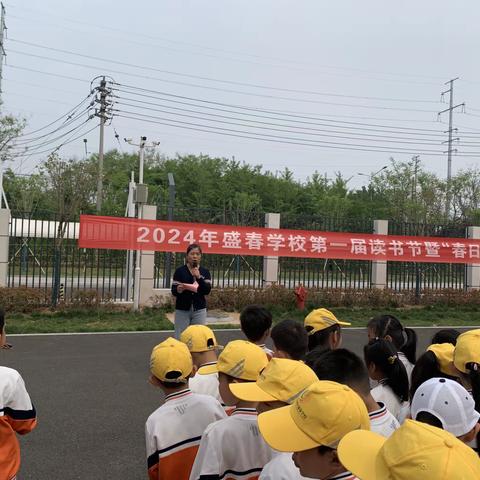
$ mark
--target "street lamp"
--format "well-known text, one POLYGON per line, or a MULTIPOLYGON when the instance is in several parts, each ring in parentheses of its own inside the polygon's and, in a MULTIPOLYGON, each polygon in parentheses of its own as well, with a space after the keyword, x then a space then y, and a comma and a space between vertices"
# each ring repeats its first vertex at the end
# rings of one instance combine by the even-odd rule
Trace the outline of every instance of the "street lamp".
MULTIPOLYGON (((384 166, 376 172, 372 174, 368 174, 359 172, 358 175, 361 176, 365 176, 369 178, 369 184, 373 178, 377 175, 384 170, 388 168, 388 166, 384 166)), ((373 189, 370 189, 370 198, 372 202, 373 200, 373 189)))

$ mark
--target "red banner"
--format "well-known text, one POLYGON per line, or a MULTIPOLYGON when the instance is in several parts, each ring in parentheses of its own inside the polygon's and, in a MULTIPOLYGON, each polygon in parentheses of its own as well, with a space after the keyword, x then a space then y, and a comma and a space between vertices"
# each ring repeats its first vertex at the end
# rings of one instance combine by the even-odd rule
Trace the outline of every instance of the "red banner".
POLYGON ((141 220, 129 218, 81 215, 80 222, 79 248, 162 251, 169 252, 185 252, 188 245, 192 243, 198 243, 205 253, 219 254, 321 258, 387 261, 403 261, 449 263, 480 263, 480 240, 458 238, 402 236, 277 229, 149 220, 141 220))

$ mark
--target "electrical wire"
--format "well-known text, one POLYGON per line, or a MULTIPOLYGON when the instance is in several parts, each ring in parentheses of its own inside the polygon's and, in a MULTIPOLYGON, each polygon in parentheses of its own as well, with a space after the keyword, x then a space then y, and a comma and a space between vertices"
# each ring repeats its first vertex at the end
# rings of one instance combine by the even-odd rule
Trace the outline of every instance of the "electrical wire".
POLYGON ((150 80, 153 80, 176 85, 186 86, 224 92, 256 97, 295 102, 311 103, 344 107, 383 110, 406 111, 411 112, 436 113, 437 111, 421 109, 380 106, 352 104, 348 103, 328 102, 320 100, 297 98, 263 94, 228 89, 172 80, 127 72, 100 67, 96 65, 91 65, 68 61, 42 55, 38 55, 15 50, 10 50, 10 52, 26 56, 70 65, 79 66, 83 68, 96 69, 101 68, 112 73, 150 80))
MULTIPOLYGON (((279 136, 279 135, 257 133, 249 131, 232 129, 220 127, 212 127, 190 122, 168 119, 122 110, 117 110, 117 116, 121 116, 139 120, 134 117, 141 117, 154 120, 159 120, 158 123, 170 126, 189 128, 193 130, 206 131, 210 133, 218 133, 222 132, 246 134, 258 137, 267 137, 282 140, 306 142, 309 145, 321 145, 326 144, 331 145, 335 145, 339 148, 346 147, 369 147, 362 144, 353 144, 338 142, 329 142, 317 140, 312 140, 296 137, 279 136)), ((384 146, 373 145, 365 151, 378 151, 372 148, 380 148, 384 151, 395 153, 404 153, 404 152, 424 154, 439 155, 443 156, 445 154, 438 150, 414 150, 405 148, 397 147, 394 150, 384 146)), ((475 156, 480 155, 480 152, 467 154, 462 154, 462 156, 475 156)))
POLYGON ((10 38, 9 41, 37 48, 94 60, 99 61, 103 61, 114 64, 145 70, 182 77, 203 80, 218 83, 270 90, 291 93, 296 93, 320 96, 366 100, 411 103, 418 103, 437 104, 441 102, 432 100, 409 99, 403 98, 378 97, 340 94, 298 89, 283 88, 269 85, 265 85, 235 81, 197 75, 183 73, 119 61, 79 53, 66 50, 10 38))
MULTIPOLYGON (((317 142, 311 141, 307 143, 305 140, 297 141, 290 140, 286 137, 271 135, 256 134, 251 132, 242 131, 230 129, 216 128, 215 130, 206 128, 197 124, 188 124, 184 122, 171 123, 164 121, 160 118, 156 120, 144 118, 140 118, 129 115, 125 115, 124 112, 118 112, 117 117, 140 121, 152 124, 157 124, 207 133, 212 133, 232 137, 250 139, 282 144, 288 144, 315 147, 323 147, 328 149, 384 153, 391 153, 416 154, 421 153, 427 156, 444 156, 444 153, 437 152, 437 153, 420 152, 415 149, 405 149, 401 151, 397 149, 375 148, 371 147, 367 148, 358 148, 351 144, 340 144, 340 146, 333 142, 324 142, 325 145, 321 145, 317 142), (188 125, 181 125, 181 123, 186 124, 188 125)), ((478 155, 455 155, 465 157, 476 157, 480 155, 480 151, 478 155)))

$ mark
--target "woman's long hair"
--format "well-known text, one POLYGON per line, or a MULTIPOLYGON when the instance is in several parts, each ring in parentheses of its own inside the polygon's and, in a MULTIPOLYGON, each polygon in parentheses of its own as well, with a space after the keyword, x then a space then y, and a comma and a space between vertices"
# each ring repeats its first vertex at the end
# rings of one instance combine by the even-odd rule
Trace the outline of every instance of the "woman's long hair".
POLYGON ((381 371, 384 376, 384 381, 392 390, 401 402, 408 400, 409 392, 409 385, 407 373, 405 367, 402 362, 398 357, 397 351, 393 343, 383 339, 373 339, 364 348, 364 356, 367 367, 373 363, 377 369, 381 371))
POLYGON ((375 317, 370 320, 366 328, 372 329, 377 338, 383 339, 387 336, 390 336, 394 345, 398 351, 403 353, 412 364, 416 363, 417 334, 412 328, 404 328, 400 322, 395 316, 386 314, 375 317))

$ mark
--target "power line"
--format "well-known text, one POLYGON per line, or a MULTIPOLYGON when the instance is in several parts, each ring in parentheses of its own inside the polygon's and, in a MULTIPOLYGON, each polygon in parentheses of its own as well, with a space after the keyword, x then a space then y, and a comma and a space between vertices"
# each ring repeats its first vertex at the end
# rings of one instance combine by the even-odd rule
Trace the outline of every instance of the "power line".
MULTIPOLYGON (((172 94, 167 92, 153 90, 117 83, 113 90, 125 93, 132 94, 146 98, 158 99, 159 95, 167 98, 159 98, 163 101, 169 101, 175 103, 182 103, 178 101, 168 100, 170 98, 193 101, 198 103, 217 106, 233 108, 250 112, 257 112, 271 114, 281 116, 311 120, 319 120, 336 124, 340 124, 360 126, 377 127, 384 127, 384 125, 372 124, 360 122, 356 122, 332 120, 321 117, 302 114, 296 114, 292 113, 286 114, 276 110, 248 107, 240 105, 202 99, 181 95, 172 94), (156 94, 157 96, 152 96, 137 92, 147 92, 156 94), (124 90, 125 87, 130 90, 124 90)), ((444 133, 440 130, 415 128, 411 127, 406 127, 388 126, 388 128, 401 130, 423 132, 428 132, 438 134, 444 133)))
MULTIPOLYGON (((141 32, 133 32, 103 25, 99 25, 89 22, 82 22, 76 19, 72 19, 59 16, 49 11, 48 17, 56 17, 69 22, 99 29, 104 36, 106 31, 110 31, 120 35, 122 40, 133 44, 151 47, 156 45, 143 43, 131 40, 132 34, 135 38, 142 37, 152 40, 158 40, 172 44, 178 44, 193 47, 197 49, 203 49, 236 55, 241 55, 261 59, 273 60, 297 65, 297 67, 288 67, 304 71, 316 71, 327 75, 348 76, 344 74, 339 74, 328 72, 319 72, 317 67, 311 64, 294 60, 281 59, 257 55, 251 53, 237 52, 205 46, 197 45, 172 39, 149 35, 141 32), (310 67, 309 69, 303 68, 299 68, 298 65, 302 65, 310 67)), ((325 68, 357 72, 355 75, 358 79, 358 72, 370 74, 392 76, 402 78, 402 80, 388 79, 376 79, 380 81, 405 83, 427 85, 439 85, 436 83, 428 82, 421 82, 405 80, 405 78, 418 78, 434 80, 444 80, 440 77, 430 76, 406 73, 390 72, 379 72, 350 67, 328 66, 319 66, 325 68)), ((162 46, 161 48, 191 55, 199 55, 243 63, 249 63, 257 65, 284 68, 289 65, 269 65, 264 62, 258 62, 242 59, 236 59, 198 52, 187 52, 169 47, 162 46)), ((44 10, 38 10, 21 7, 22 8, 34 12, 37 14, 48 15, 44 10)), ((63 28, 72 31, 72 29, 67 27, 62 23, 61 25, 51 23, 54 27, 63 28)), ((33 21, 32 19, 11 15, 11 18, 18 18, 22 20, 33 21)), ((20 7, 12 5, 13 9, 20 7)))
POLYGON ((186 86, 224 92, 256 97, 305 103, 311 103, 344 107, 361 108, 367 109, 405 111, 412 112, 437 113, 432 110, 405 108, 379 106, 352 104, 347 103, 329 102, 318 100, 306 99, 263 94, 228 89, 172 80, 116 70, 109 69, 102 66, 102 67, 63 60, 42 55, 38 55, 15 50, 10 50, 10 52, 31 57, 70 65, 79 66, 83 68, 98 69, 100 68, 109 72, 139 78, 158 81, 171 84, 186 86))
MULTIPOLYGON (((412 140, 429 140, 421 136, 440 137, 432 140, 434 141, 444 137, 440 132, 431 134, 381 129, 367 128, 355 126, 348 126, 317 122, 301 121, 289 118, 285 119, 277 116, 261 115, 226 109, 207 107, 187 102, 178 102, 172 99, 172 102, 199 108, 205 108, 209 110, 224 112, 236 115, 242 115, 248 118, 240 118, 223 115, 162 104, 160 104, 149 101, 148 102, 121 96, 117 96, 117 103, 139 108, 143 105, 149 105, 146 107, 141 107, 147 110, 159 111, 163 113, 175 114, 175 112, 153 109, 152 106, 159 106, 167 109, 200 114, 219 118, 243 120, 251 122, 269 125, 286 126, 290 128, 301 128, 309 130, 336 133, 346 133, 333 130, 329 130, 305 127, 304 125, 324 126, 330 128, 336 128, 359 131, 391 133, 395 135, 410 135, 407 137, 397 137, 390 135, 383 135, 359 133, 355 135, 374 136, 382 138, 394 138, 412 140), (248 117, 285 121, 288 121, 296 125, 277 124, 270 122, 252 120, 248 117), (134 105, 121 101, 125 100, 136 103, 134 105), (411 137, 417 135, 421 138, 411 137), (296 124, 302 125, 298 127, 296 124)), ((477 143, 475 142, 464 142, 467 143, 477 143)))
MULTIPOLYGON (((342 146, 338 146, 333 142, 323 142, 328 145, 319 145, 319 142, 311 141, 308 143, 303 139, 300 141, 294 141, 290 140, 286 137, 271 135, 257 134, 252 132, 230 129, 217 128, 215 129, 209 129, 205 128, 201 125, 184 122, 169 123, 161 119, 157 120, 151 119, 159 117, 144 118, 134 117, 130 115, 125 115, 126 112, 121 112, 116 115, 120 117, 144 122, 169 126, 195 131, 210 133, 232 137, 260 140, 273 143, 299 145, 313 147, 323 147, 329 149, 359 151, 381 153, 408 153, 417 152, 418 150, 411 149, 406 151, 400 151, 400 149, 388 149, 380 147, 376 149, 372 147, 366 148, 357 148, 351 144, 339 144, 342 146)), ((443 156, 443 153, 432 153, 422 152, 426 155, 435 156, 443 156)), ((475 157, 480 156, 480 151, 477 155, 458 155, 464 157, 475 157)))
MULTIPOLYGON (((298 133, 306 135, 327 137, 349 139, 355 138, 361 141, 364 138, 356 138, 362 134, 358 134, 347 132, 342 132, 304 127, 299 127, 286 124, 281 124, 269 122, 261 122, 257 120, 252 120, 238 119, 238 117, 231 117, 222 115, 206 114, 202 115, 213 115, 222 119, 213 119, 200 115, 194 115, 182 113, 171 112, 144 106, 143 110, 153 111, 181 117, 191 118, 205 121, 238 126, 244 126, 252 128, 290 133, 298 133), (311 131, 307 133, 302 131, 298 132, 292 132, 291 127, 311 131), (238 122, 228 121, 230 120, 241 120, 238 122), (277 127, 288 127, 287 129, 283 128, 274 128, 277 127), (344 135, 337 135, 334 133, 340 133, 344 135), (259 125, 251 125, 254 124, 261 124, 259 125), (350 136, 345 136, 346 133, 350 136)), ((391 136, 373 135, 362 135, 368 137, 378 137, 387 143, 394 143, 420 145, 438 146, 439 142, 410 141, 400 138, 396 138, 391 136)), ((115 102, 124 106, 138 108, 136 105, 120 101, 115 102)), ((371 140, 371 138, 366 138, 365 141, 371 140)))
POLYGON ((8 64, 7 67, 10 68, 26 71, 33 73, 36 73, 44 75, 56 77, 75 81, 79 81, 83 83, 90 83, 90 82, 84 79, 80 79, 75 77, 68 76, 60 74, 42 71, 37 69, 33 69, 25 67, 8 64))
MULTIPOLYGON (((292 93, 298 93, 310 95, 332 97, 367 100, 412 103, 419 103, 436 104, 441 102, 433 100, 410 99, 402 98, 380 97, 340 94, 298 89, 283 88, 269 85, 265 85, 235 81, 178 72, 119 61, 79 53, 66 50, 10 38, 10 41, 33 47, 84 58, 116 64, 165 74, 195 79, 205 80, 211 82, 270 90, 292 93)), ((14 53, 22 53, 16 52, 13 50, 14 53)))

